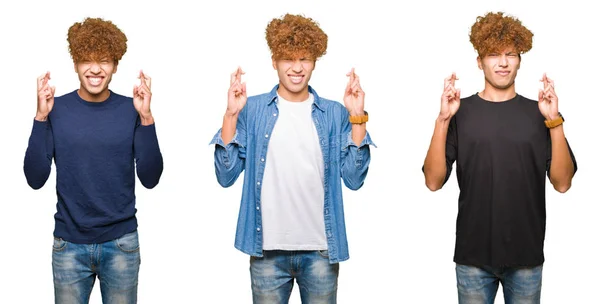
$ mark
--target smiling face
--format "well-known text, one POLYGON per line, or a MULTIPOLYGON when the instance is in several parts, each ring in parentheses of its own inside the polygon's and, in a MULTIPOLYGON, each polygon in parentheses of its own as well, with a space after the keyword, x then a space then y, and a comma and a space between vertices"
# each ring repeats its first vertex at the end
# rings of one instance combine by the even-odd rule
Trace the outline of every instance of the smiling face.
POLYGON ((113 60, 104 58, 99 60, 86 60, 75 62, 75 71, 77 72, 80 82, 80 88, 78 91, 79 96, 83 99, 90 102, 101 102, 107 99, 110 93, 108 87, 113 75, 117 70, 117 63, 113 60))
POLYGON ((279 79, 279 83, 278 94, 286 100, 300 102, 305 100, 309 97, 308 84, 315 66, 315 60, 308 58, 308 56, 294 56, 294 59, 273 59, 273 66, 277 71, 279 79))
POLYGON ((485 89, 500 90, 514 90, 514 84, 518 69, 520 68, 520 62, 521 60, 519 54, 512 48, 506 48, 501 51, 491 52, 482 58, 481 56, 477 58, 479 68, 483 70, 485 78, 485 89))

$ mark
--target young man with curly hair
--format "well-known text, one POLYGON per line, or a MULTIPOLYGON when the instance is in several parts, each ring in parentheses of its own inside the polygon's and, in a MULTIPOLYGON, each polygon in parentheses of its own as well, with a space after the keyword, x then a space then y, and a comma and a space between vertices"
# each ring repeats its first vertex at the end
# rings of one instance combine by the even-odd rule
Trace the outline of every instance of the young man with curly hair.
POLYGON ((502 283, 505 303, 540 303, 546 217, 545 210, 545 180, 546 174, 556 190, 564 194, 570 187, 572 179, 577 169, 577 163, 565 137, 562 116, 558 110, 558 98, 554 89, 554 82, 544 74, 541 80, 544 88, 538 92, 538 100, 532 100, 516 93, 515 80, 521 61, 521 55, 531 50, 533 34, 516 19, 500 12, 478 17, 471 29, 470 39, 478 54, 477 63, 484 75, 484 89, 480 92, 461 99, 460 90, 455 87, 456 74, 445 79, 440 110, 423 168, 427 187, 435 192, 447 182, 455 161, 460 192, 454 261, 456 265, 457 286, 460 303, 493 303, 500 282, 502 283))
POLYGON ((339 262, 349 259, 344 219, 341 179, 352 191, 361 188, 366 177, 370 161, 369 145, 373 144, 366 130, 367 113, 364 109, 364 94, 354 70, 348 73, 349 79, 344 95, 344 104, 320 97, 309 83, 317 59, 326 53, 327 36, 314 20, 301 16, 287 14, 279 19, 273 19, 266 28, 266 40, 271 51, 273 68, 277 71, 279 82, 270 92, 256 96, 246 97, 246 83, 240 81, 244 72, 239 68, 231 75, 227 108, 224 115, 222 127, 210 142, 215 145, 214 159, 217 179, 221 186, 229 188, 245 170, 242 198, 234 247, 250 256, 251 285, 254 303, 287 303, 296 279, 303 303, 336 303, 339 262))
POLYGON ((56 166, 57 211, 55 215, 55 225, 52 261, 56 303, 88 303, 95 279, 99 278, 103 303, 136 303, 140 259, 135 202, 135 169, 143 186, 150 189, 158 184, 163 168, 163 160, 159 147, 152 113, 150 109, 151 93, 151 78, 140 71, 141 84, 134 87, 133 98, 116 94, 108 88, 119 61, 126 52, 127 39, 123 32, 111 22, 96 18, 86 18, 83 22, 73 24, 68 31, 69 50, 81 84, 78 89, 59 97, 54 97, 55 87, 49 86, 50 72, 37 78, 37 111, 24 161, 24 171, 28 184, 34 189, 42 188, 49 176, 53 159, 56 166))

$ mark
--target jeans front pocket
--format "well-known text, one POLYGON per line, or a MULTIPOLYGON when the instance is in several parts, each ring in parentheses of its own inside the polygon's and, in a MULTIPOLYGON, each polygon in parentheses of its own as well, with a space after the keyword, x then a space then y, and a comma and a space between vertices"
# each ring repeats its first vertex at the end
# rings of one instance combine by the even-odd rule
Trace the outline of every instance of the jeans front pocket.
POLYGON ((115 240, 116 246, 122 251, 126 253, 129 253, 138 252, 140 249, 138 234, 137 229, 136 231, 129 233, 126 234, 115 240))
POLYGON ((61 238, 54 237, 53 244, 53 251, 57 252, 65 249, 68 243, 61 238))
POLYGON ((322 257, 326 259, 329 259, 329 255, 328 250, 317 250, 318 254, 322 257))

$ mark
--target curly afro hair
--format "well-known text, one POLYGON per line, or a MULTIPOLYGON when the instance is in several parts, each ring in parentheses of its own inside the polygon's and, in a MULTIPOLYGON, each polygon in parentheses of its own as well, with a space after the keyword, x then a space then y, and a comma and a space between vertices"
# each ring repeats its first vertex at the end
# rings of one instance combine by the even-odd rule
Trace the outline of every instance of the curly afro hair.
POLYGON ((532 47, 532 43, 533 33, 520 23, 522 22, 512 16, 504 16, 503 12, 494 13, 490 12, 483 16, 479 16, 471 28, 470 37, 470 41, 481 58, 493 52, 497 52, 508 47, 514 47, 517 54, 523 54, 529 51, 532 47))
POLYGON ((326 53, 328 37, 319 26, 317 22, 312 19, 297 15, 287 14, 280 19, 274 19, 270 21, 266 29, 266 39, 272 55, 272 59, 291 59, 301 57, 308 57, 311 59, 316 60, 326 53))
POLYGON ((99 60, 105 58, 113 59, 116 64, 123 56, 127 49, 127 38, 123 32, 115 25, 110 21, 106 21, 100 18, 87 18, 81 23, 75 23, 69 28, 67 40, 69 44, 69 51, 74 62, 89 60, 99 60))

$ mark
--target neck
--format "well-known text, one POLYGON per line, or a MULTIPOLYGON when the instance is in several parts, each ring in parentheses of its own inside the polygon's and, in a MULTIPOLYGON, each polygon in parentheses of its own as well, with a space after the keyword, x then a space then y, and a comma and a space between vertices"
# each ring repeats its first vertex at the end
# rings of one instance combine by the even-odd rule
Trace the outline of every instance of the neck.
POLYGON ((280 84, 279 89, 278 87, 277 93, 284 99, 291 102, 302 102, 308 99, 309 97, 309 93, 308 88, 306 88, 299 92, 291 92, 287 90, 280 84))
POLYGON ((506 88, 497 88, 493 86, 486 82, 485 89, 478 94, 482 99, 487 100, 493 102, 501 102, 509 100, 515 97, 516 95, 515 87, 514 83, 506 88))
POLYGON ((79 96, 80 97, 84 100, 88 102, 103 102, 107 100, 110 95, 110 90, 106 89, 101 92, 97 94, 93 94, 88 91, 84 88, 82 87, 81 86, 77 92, 79 96))

